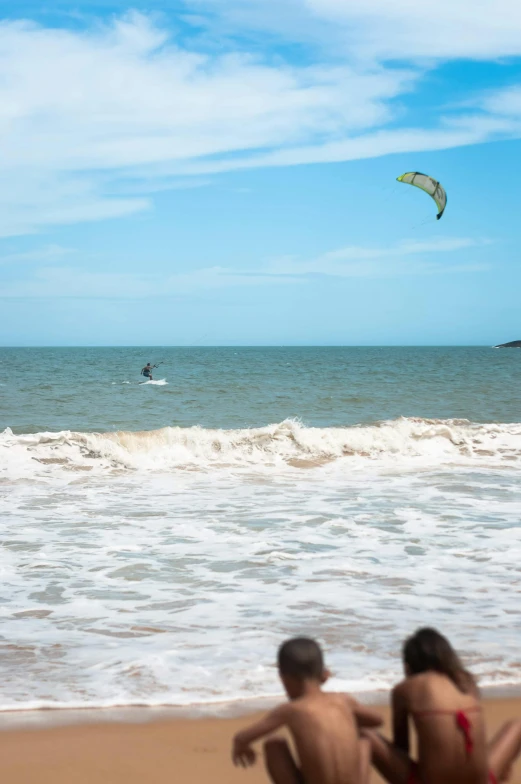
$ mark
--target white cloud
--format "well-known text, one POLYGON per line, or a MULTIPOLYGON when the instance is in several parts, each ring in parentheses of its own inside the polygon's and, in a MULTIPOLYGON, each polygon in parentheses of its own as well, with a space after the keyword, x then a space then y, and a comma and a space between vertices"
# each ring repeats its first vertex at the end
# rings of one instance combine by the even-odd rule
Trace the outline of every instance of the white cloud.
POLYGON ((73 249, 60 246, 55 244, 51 244, 44 247, 29 251, 6 254, 0 257, 0 264, 12 264, 17 265, 21 263, 47 263, 52 260, 56 260, 74 253, 73 249))
POLYGON ((309 261, 292 258, 272 261, 265 269, 266 274, 301 276, 320 275, 344 278, 357 277, 393 277, 401 275, 435 274, 451 272, 473 272, 484 268, 482 264, 462 264, 452 265, 437 260, 423 259, 424 256, 436 256, 464 249, 479 247, 489 243, 485 241, 468 238, 439 238, 426 241, 405 240, 391 248, 350 246, 326 253, 309 261))
POLYGON ((200 291, 243 286, 304 284, 317 275, 336 278, 382 278, 409 275, 424 275, 479 272, 489 268, 487 264, 477 262, 450 264, 438 259, 442 254, 479 247, 489 243, 485 240, 478 240, 467 238, 438 238, 424 241, 405 240, 391 248, 350 246, 325 253, 311 260, 292 258, 275 259, 255 269, 242 270, 229 267, 215 266, 177 273, 166 277, 154 274, 104 273, 66 267, 39 268, 32 278, 8 282, 0 287, 0 298, 52 298, 141 299, 164 297, 176 297, 200 291))
POLYGON ((135 274, 92 272, 86 269, 69 267, 44 267, 37 270, 33 276, 0 284, 0 297, 11 298, 70 298, 105 299, 109 298, 138 299, 150 297, 158 294, 161 288, 159 280, 153 276, 135 274))
POLYGON ((472 0, 307 0, 306 4, 312 12, 337 24, 354 25, 361 52, 380 58, 463 58, 488 59, 521 54, 521 4, 516 0, 481 0, 477 3, 472 0))
POLYGON ((517 85, 493 92, 485 96, 480 103, 481 107, 484 111, 496 116, 506 118, 513 118, 521 122, 521 85, 517 85))
MULTIPOLYGON (((239 285, 250 286, 269 283, 268 277, 261 272, 257 274, 247 274, 225 267, 214 266, 167 276, 156 274, 106 273, 71 267, 46 267, 38 269, 31 278, 24 278, 0 284, 0 298, 71 298, 94 299, 142 299, 168 297, 176 297, 193 292, 207 289, 228 288, 239 285)), ((284 278, 281 283, 288 282, 284 278)))
POLYGON ((521 55, 521 4, 516 0, 481 0, 477 3, 472 0, 276 0, 276 4, 265 0, 185 0, 188 6, 195 9, 212 11, 230 31, 267 30, 291 40, 312 42, 345 54, 382 61, 386 59, 411 60, 467 58, 478 59, 494 59, 502 57, 521 55))
MULTIPOLYGON (((396 116, 395 100, 414 88, 421 77, 420 69, 384 68, 378 59, 387 55, 380 39, 406 45, 402 58, 415 57, 414 46, 434 57, 433 46, 419 35, 430 36, 437 23, 432 2, 373 0, 280 0, 280 12, 256 0, 229 2, 235 23, 262 25, 268 7, 272 19, 303 37, 310 25, 318 36, 331 29, 338 44, 334 57, 319 57, 321 64, 291 64, 252 46, 255 56, 239 49, 235 39, 223 39, 221 48, 209 46, 207 38, 193 39, 189 49, 144 15, 136 13, 84 30, 47 29, 28 22, 3 22, 0 26, 0 141, 3 163, 0 173, 0 237, 33 232, 49 224, 61 224, 126 216, 151 207, 147 194, 169 187, 187 187, 188 180, 234 169, 356 159, 407 151, 437 150, 521 133, 519 118, 507 113, 501 100, 492 96, 469 114, 443 121, 435 128, 385 129, 396 116), (365 59, 356 59, 358 42, 365 59)), ((514 39, 521 45, 517 25, 520 11, 507 0, 497 0, 491 35, 501 53, 514 52, 514 39)), ((480 38, 485 16, 481 7, 470 14, 471 41, 480 38)), ((460 13, 444 0, 436 6, 443 20, 454 20, 460 13)), ((468 38, 449 29, 440 44, 468 38)), ((205 3, 215 10, 223 9, 221 0, 205 3)))
MULTIPOLYGON (((73 171, 67 172, 57 170, 49 165, 28 167, 11 163, 0 168, 0 238, 31 233, 49 224, 73 224, 77 222, 115 218, 135 213, 148 208, 151 204, 147 199, 140 197, 111 197, 104 193, 104 187, 108 189, 103 178, 96 172, 80 176, 73 171)), ((21 134, 20 138, 29 146, 32 142, 31 134, 21 134)))
POLYGON ((11 165, 49 167, 62 171, 124 167, 226 153, 230 151, 296 143, 314 133, 322 136, 374 126, 390 116, 385 101, 401 92, 410 79, 410 74, 377 69, 360 73, 346 67, 311 67, 269 66, 243 54, 234 53, 217 56, 198 54, 166 44, 166 36, 141 15, 135 14, 109 28, 88 33, 39 29, 30 25, 4 24, 0 29, 0 63, 4 76, 0 89, 1 139, 5 156, 11 165))
POLYGON ((474 115, 452 120, 444 127, 433 130, 426 130, 405 128, 388 131, 384 130, 372 132, 335 141, 325 141, 319 144, 292 147, 258 154, 240 155, 230 160, 204 160, 188 161, 176 165, 176 171, 185 176, 191 175, 214 174, 226 171, 264 167, 276 167, 315 163, 337 162, 379 157, 395 153, 441 150, 484 142, 497 134, 516 134, 520 131, 518 123, 508 122, 501 118, 483 115, 474 115))
POLYGON ((200 54, 180 48, 147 18, 135 13, 108 26, 82 31, 44 29, 33 24, 4 22, 0 27, 0 141, 4 163, 0 177, 0 236, 23 233, 47 224, 123 216, 148 207, 147 199, 107 196, 107 175, 145 177, 158 176, 167 164, 174 176, 178 162, 209 156, 226 157, 241 151, 282 148, 313 139, 324 140, 384 123, 390 116, 389 100, 411 86, 412 75, 404 71, 387 71, 377 67, 356 70, 346 67, 270 65, 243 53, 200 54))

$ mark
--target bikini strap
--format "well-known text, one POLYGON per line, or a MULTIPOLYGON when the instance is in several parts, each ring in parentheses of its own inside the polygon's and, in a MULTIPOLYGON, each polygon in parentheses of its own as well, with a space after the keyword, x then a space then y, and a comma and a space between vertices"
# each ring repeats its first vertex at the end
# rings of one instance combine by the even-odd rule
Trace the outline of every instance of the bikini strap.
POLYGON ((481 704, 477 704, 467 707, 465 711, 443 710, 434 710, 419 711, 413 712, 413 716, 425 717, 423 716, 442 715, 453 715, 457 716, 458 713, 462 713, 477 712, 482 710, 481 704))
POLYGON ((460 729, 463 734, 465 745, 465 749, 467 756, 473 751, 473 741, 471 732, 472 728, 472 724, 467 714, 467 713, 472 712, 481 711, 481 704, 476 704, 464 710, 457 711, 443 710, 434 710, 418 712, 414 715, 419 716, 442 715, 454 715, 457 727, 460 729))

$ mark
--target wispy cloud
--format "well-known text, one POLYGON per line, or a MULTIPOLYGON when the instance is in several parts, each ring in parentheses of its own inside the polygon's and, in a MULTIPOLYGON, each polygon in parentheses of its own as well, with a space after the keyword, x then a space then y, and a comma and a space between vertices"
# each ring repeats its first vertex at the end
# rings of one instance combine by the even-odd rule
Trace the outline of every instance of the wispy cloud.
POLYGON ((477 102, 479 107, 485 112, 499 118, 512 118, 521 122, 521 85, 515 85, 500 90, 488 92, 481 100, 477 102))
POLYGON ((4 160, 0 180, 0 235, 22 233, 46 224, 117 217, 148 207, 146 198, 110 197, 111 179, 143 180, 145 193, 152 177, 164 176, 162 168, 166 163, 172 176, 182 176, 180 162, 208 157, 225 159, 241 151, 281 148, 311 139, 327 139, 349 131, 357 132, 388 120, 392 113, 388 101, 411 86, 413 73, 375 67, 356 70, 348 66, 293 66, 279 62, 276 66, 243 52, 233 51, 218 54, 198 53, 180 48, 146 17, 135 12, 106 26, 84 31, 46 29, 26 22, 0 24, 0 138, 4 160))
POLYGON ((368 247, 350 246, 331 251, 311 260, 288 258, 274 260, 257 272, 275 277, 280 275, 286 277, 321 276, 345 278, 360 277, 392 277, 407 275, 444 274, 454 272, 474 272, 489 268, 481 263, 451 264, 438 259, 439 255, 466 249, 479 247, 489 243, 485 240, 477 240, 469 238, 437 238, 426 241, 405 240, 393 247, 368 247), (429 256, 435 256, 436 260, 430 260, 429 256))
POLYGON ((412 3, 407 0, 281 0, 276 15, 266 2, 229 0, 185 3, 187 9, 203 14, 198 24, 227 19, 230 30, 260 29, 271 19, 281 37, 306 39, 309 27, 319 36, 330 30, 336 47, 332 56, 313 56, 313 48, 298 64, 274 55, 268 47, 248 46, 248 37, 239 45, 235 36, 212 41, 210 27, 184 44, 146 15, 135 13, 85 29, 50 29, 25 21, 0 23, 0 143, 4 162, 0 174, 0 237, 34 232, 45 226, 127 216, 152 207, 150 193, 168 188, 204 185, 206 176, 235 169, 350 160, 407 151, 436 150, 521 134, 520 114, 508 110, 506 94, 490 95, 472 110, 452 111, 434 127, 388 127, 400 111, 395 102, 417 87, 426 67, 425 57, 490 57, 521 53, 521 6, 509 0, 485 1, 477 9, 466 0, 412 3), (394 67, 383 61, 394 56, 411 67, 394 67))
MULTIPOLYGON (((521 7, 517 0, 482 0, 478 3, 468 0, 422 0, 418 3, 411 0, 289 0, 277 0, 277 14, 270 3, 259 0, 185 0, 186 6, 200 12, 211 13, 211 25, 220 24, 225 32, 243 34, 268 31, 286 40, 313 43, 335 53, 349 53, 351 57, 384 61, 390 59, 403 61, 412 60, 468 58, 477 59, 491 59, 521 55, 521 7)), ((205 25, 205 16, 199 16, 199 23, 205 25)))
POLYGON ((47 264, 51 261, 57 260, 75 253, 74 249, 68 248, 53 244, 29 251, 7 254, 0 256, 0 264, 11 264, 15 265, 27 263, 43 263, 47 264))
POLYGON ((396 153, 442 150, 485 142, 492 138, 521 135, 521 128, 518 122, 482 114, 474 114, 448 120, 436 129, 428 130, 406 128, 369 132, 343 139, 302 146, 295 145, 291 147, 257 154, 237 155, 233 159, 219 160, 190 160, 176 165, 176 170, 183 176, 221 173, 226 171, 267 167, 291 166, 314 163, 326 163, 374 158, 396 153))
POLYGON ((309 260, 290 257, 275 259, 254 269, 239 269, 221 266, 212 266, 174 274, 166 277, 153 274, 114 274, 63 267, 38 268, 32 278, 9 282, 0 287, 0 298, 52 298, 141 299, 164 297, 178 297, 200 291, 244 286, 305 284, 319 276, 333 278, 376 278, 481 272, 489 269, 489 265, 481 262, 451 263, 440 259, 441 255, 467 249, 483 247, 488 241, 466 238, 438 238, 424 241, 405 240, 391 248, 350 246, 331 251, 309 260))

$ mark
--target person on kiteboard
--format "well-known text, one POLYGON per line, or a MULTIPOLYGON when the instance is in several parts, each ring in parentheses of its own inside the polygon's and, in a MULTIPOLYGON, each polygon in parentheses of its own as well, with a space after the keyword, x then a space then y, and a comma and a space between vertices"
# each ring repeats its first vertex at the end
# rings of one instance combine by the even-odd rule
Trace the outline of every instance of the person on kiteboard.
POLYGON ((152 371, 156 366, 155 365, 151 365, 151 363, 147 363, 147 365, 142 369, 141 374, 151 381, 153 380, 152 371))

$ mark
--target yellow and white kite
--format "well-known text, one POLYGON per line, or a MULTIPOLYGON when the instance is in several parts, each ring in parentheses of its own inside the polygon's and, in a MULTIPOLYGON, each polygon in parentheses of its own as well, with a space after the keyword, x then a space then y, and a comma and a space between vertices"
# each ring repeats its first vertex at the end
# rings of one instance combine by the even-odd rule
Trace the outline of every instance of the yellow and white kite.
POLYGON ((443 216, 447 201, 447 195, 440 183, 429 176, 418 172, 407 172, 396 179, 401 182, 415 186, 422 190, 432 197, 436 203, 438 210, 437 218, 438 220, 443 216))

